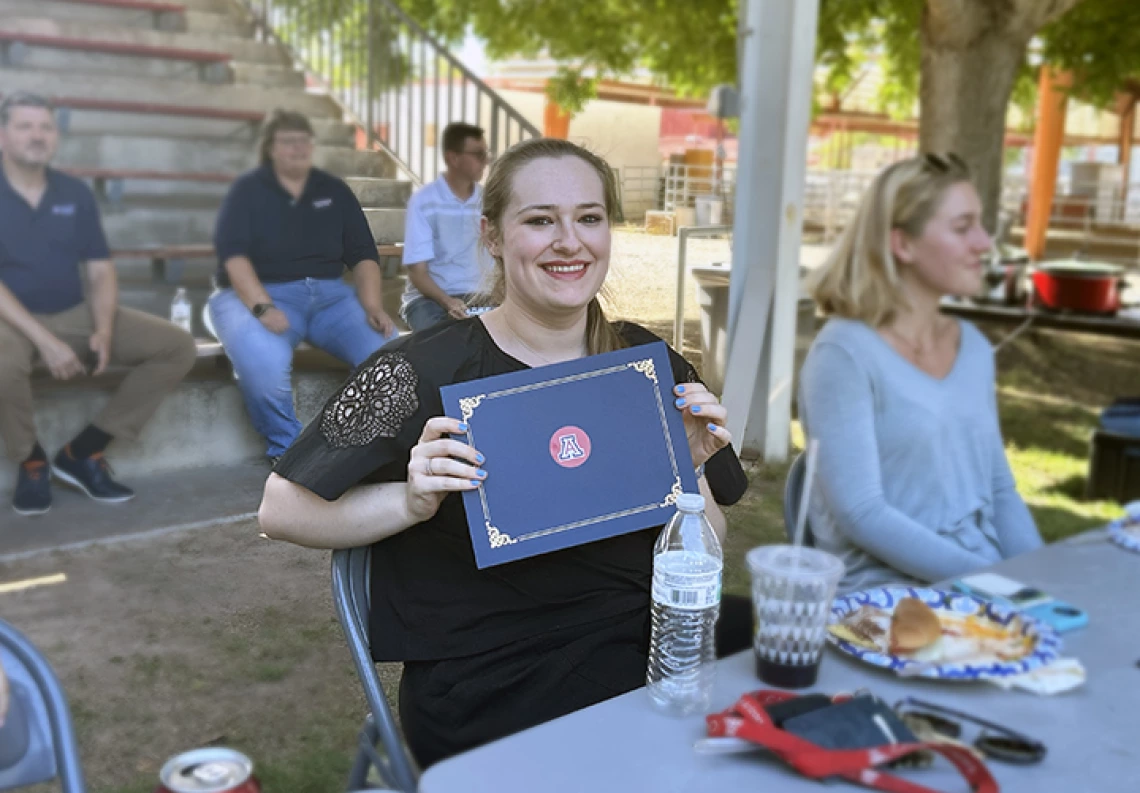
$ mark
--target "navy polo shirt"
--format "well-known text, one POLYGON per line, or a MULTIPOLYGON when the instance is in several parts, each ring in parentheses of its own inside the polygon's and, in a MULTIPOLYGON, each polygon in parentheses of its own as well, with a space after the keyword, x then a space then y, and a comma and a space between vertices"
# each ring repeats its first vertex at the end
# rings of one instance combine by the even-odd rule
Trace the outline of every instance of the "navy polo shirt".
POLYGON ((233 256, 248 257, 262 282, 282 282, 310 278, 331 279, 341 277, 346 266, 351 268, 363 260, 377 260, 377 248, 365 215, 355 195, 342 180, 315 167, 311 170, 302 194, 297 200, 281 186, 269 164, 245 173, 234 183, 227 195, 219 215, 215 233, 215 244, 219 262, 217 280, 220 287, 230 287, 230 282, 223 264, 233 256))
POLYGON ((80 264, 89 261, 110 259, 110 253, 93 193, 84 182, 52 169, 47 170, 47 188, 38 206, 34 208, 13 189, 0 168, 0 280, 30 313, 53 314, 75 307, 85 300, 80 264))

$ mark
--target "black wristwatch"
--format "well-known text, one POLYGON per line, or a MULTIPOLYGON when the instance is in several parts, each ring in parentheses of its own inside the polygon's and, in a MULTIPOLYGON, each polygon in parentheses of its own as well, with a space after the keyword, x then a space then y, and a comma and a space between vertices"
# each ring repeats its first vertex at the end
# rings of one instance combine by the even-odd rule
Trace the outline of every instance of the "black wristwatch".
POLYGON ((251 310, 252 313, 255 317, 260 319, 267 311, 275 307, 273 303, 258 303, 253 306, 251 310))

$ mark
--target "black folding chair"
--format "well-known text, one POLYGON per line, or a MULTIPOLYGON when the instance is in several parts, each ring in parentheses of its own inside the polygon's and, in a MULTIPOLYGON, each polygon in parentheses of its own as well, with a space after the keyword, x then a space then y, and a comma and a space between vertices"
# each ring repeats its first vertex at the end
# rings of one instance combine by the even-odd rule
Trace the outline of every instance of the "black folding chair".
POLYGON ((58 779, 63 793, 87 793, 69 707, 62 686, 45 658, 22 633, 5 621, 0 620, 0 648, 6 651, 2 656, 10 687, 11 700, 4 726, 0 728, 0 790, 11 790, 58 779))
POLYGON ((338 616, 369 707, 370 713, 360 734, 358 750, 349 778, 348 791, 364 790, 369 770, 375 767, 383 784, 407 793, 415 793, 418 785, 419 770, 397 729, 372 657, 369 638, 370 578, 371 547, 360 547, 334 551, 332 555, 332 593, 338 616), (383 755, 377 748, 378 742, 383 746, 383 755))
MULTIPOLYGON (((801 508, 807 509, 808 505, 801 504, 803 485, 806 469, 806 453, 801 453, 794 461, 788 472, 784 490, 784 512, 785 530, 789 543, 794 542, 795 525, 801 508)), ((804 539, 804 545, 810 547, 815 546, 809 519, 805 524, 804 539)))

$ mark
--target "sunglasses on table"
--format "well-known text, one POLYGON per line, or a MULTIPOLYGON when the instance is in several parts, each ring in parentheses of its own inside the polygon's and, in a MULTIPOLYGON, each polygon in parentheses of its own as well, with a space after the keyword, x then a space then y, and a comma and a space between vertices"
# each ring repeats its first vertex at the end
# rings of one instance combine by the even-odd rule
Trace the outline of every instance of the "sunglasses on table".
POLYGON ((1043 743, 1013 730, 966 713, 911 697, 907 697, 895 704, 894 711, 904 719, 921 721, 937 734, 958 741, 963 741, 963 722, 981 728, 971 745, 987 758, 1012 764, 1027 765, 1038 763, 1046 756, 1047 748, 1043 743))

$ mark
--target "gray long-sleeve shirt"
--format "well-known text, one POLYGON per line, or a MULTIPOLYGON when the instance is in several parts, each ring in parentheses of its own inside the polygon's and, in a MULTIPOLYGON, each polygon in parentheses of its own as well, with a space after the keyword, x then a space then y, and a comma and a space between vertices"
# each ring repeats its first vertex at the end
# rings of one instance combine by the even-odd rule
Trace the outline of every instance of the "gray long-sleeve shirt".
POLYGON ((926 583, 959 576, 1042 545, 1034 521, 1018 493, 1006 458, 996 410, 996 386, 992 348, 982 334, 968 322, 961 322, 961 341, 953 369, 941 380, 926 374, 900 355, 874 330, 862 322, 832 318, 818 335, 803 366, 799 398, 800 416, 806 435, 821 442, 808 518, 817 546, 840 557, 847 566, 840 593, 888 583, 926 583))

